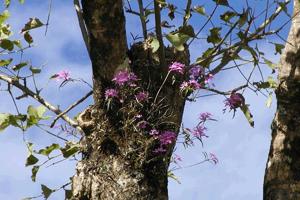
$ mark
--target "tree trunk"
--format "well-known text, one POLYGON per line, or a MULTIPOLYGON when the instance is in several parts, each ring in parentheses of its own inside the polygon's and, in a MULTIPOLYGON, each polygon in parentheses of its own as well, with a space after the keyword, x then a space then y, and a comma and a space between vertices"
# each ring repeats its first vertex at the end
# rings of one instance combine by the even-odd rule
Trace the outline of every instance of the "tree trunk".
MULTIPOLYGON (((123 69, 129 69, 139 77, 138 86, 149 92, 150 96, 154 97, 159 89, 168 71, 167 66, 160 67, 156 54, 152 54, 151 49, 146 49, 142 43, 135 44, 128 50, 126 39, 125 22, 122 0, 82 0, 84 19, 89 33, 94 87, 94 105, 86 109, 78 118, 79 123, 84 132, 81 142, 83 158, 77 165, 75 175, 72 180, 72 200, 164 200, 168 199, 167 181, 167 173, 171 155, 175 144, 169 146, 166 153, 158 155, 153 152, 158 146, 157 141, 147 133, 147 129, 137 129, 126 122, 133 117, 131 113, 137 113, 137 106, 133 104, 125 104, 115 105, 108 109, 104 97, 105 89, 112 87, 112 79, 115 73, 123 69)), ((180 127, 185 100, 179 93, 179 80, 172 84, 172 80, 168 79, 159 96, 157 103, 150 101, 144 105, 140 106, 139 110, 151 124, 157 124, 161 130, 172 130, 178 133, 180 127)), ((173 61, 180 61, 186 64, 190 63, 188 51, 178 52, 171 48, 166 48, 166 60, 168 64, 173 61)))
POLYGON ((277 110, 272 125, 272 139, 266 170, 264 184, 264 200, 296 200, 300 199, 300 13, 300 4, 298 0, 294 0, 294 16, 286 45, 281 57, 279 69, 279 84, 276 90, 277 102, 277 110))

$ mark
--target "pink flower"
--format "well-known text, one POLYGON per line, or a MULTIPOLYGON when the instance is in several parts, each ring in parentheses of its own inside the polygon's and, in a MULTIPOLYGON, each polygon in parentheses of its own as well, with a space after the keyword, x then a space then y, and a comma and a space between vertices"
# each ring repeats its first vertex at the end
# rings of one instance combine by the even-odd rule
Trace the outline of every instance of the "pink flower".
POLYGON ((149 94, 148 92, 142 91, 144 92, 140 92, 136 95, 135 96, 137 100, 137 101, 142 102, 148 100, 149 94))
POLYGON ((176 138, 176 134, 174 132, 170 131, 165 131, 161 133, 158 137, 161 144, 161 145, 165 145, 172 144, 174 141, 175 143, 176 138))
POLYGON ((218 163, 218 159, 215 154, 211 153, 209 153, 210 158, 209 159, 213 162, 215 163, 213 164, 217 164, 218 163))
POLYGON ((207 84, 213 79, 213 75, 211 74, 207 74, 209 75, 206 75, 204 82, 206 84, 207 84))
POLYGON ((179 155, 175 154, 174 153, 173 159, 175 163, 180 162, 178 161, 182 162, 182 159, 179 155))
POLYGON ((242 94, 238 93, 232 93, 229 98, 228 98, 224 101, 225 105, 225 107, 229 107, 231 109, 235 109, 239 107, 243 104, 245 103, 244 96, 243 98, 242 94))
POLYGON ((115 89, 107 89, 105 92, 105 97, 106 99, 116 97, 118 97, 118 91, 115 89))
POLYGON ((207 120, 213 119, 211 118, 212 116, 212 114, 208 112, 203 112, 205 113, 201 113, 199 117, 199 119, 203 122, 207 120))
POLYGON ((182 74, 184 73, 184 69, 185 65, 179 62, 173 62, 169 67, 169 72, 176 72, 182 74))
POLYGON ((201 125, 199 125, 193 129, 194 130, 190 132, 194 135, 192 136, 194 136, 198 138, 207 137, 208 137, 205 133, 205 132, 207 129, 207 128, 201 125))
POLYGON ((165 147, 161 146, 157 148, 152 152, 156 154, 161 154, 166 152, 167 149, 165 147))
POLYGON ((190 79, 194 79, 195 80, 199 78, 203 73, 204 71, 202 67, 201 69, 201 67, 197 65, 198 66, 194 66, 189 70, 190 78, 190 79))
POLYGON ((159 131, 155 129, 153 129, 148 133, 152 136, 156 136, 155 137, 159 135, 159 131))
POLYGON ((141 121, 138 123, 138 127, 141 129, 145 129, 147 126, 148 122, 146 121, 141 121))
POLYGON ((133 86, 134 86, 136 85, 132 83, 137 80, 137 76, 133 73, 130 73, 126 70, 122 70, 124 71, 120 71, 114 76, 115 77, 111 80, 114 81, 117 85, 122 86, 126 83, 128 83, 133 86))
POLYGON ((66 81, 70 79, 70 72, 67 70, 63 70, 59 72, 54 75, 54 78, 57 80, 61 80, 66 81))
POLYGON ((183 90, 196 90, 201 88, 201 85, 195 80, 191 80, 187 82, 185 81, 180 85, 180 89, 183 90))

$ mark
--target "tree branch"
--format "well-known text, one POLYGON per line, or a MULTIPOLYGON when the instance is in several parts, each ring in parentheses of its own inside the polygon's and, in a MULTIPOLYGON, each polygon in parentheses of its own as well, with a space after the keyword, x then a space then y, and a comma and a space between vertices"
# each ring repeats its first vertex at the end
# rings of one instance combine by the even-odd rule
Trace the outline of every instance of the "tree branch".
POLYGON ((183 19, 183 25, 186 25, 188 20, 190 17, 191 13, 189 12, 191 12, 191 8, 192 0, 187 0, 187 3, 185 11, 185 15, 183 19))
POLYGON ((146 21, 145 12, 144 14, 143 0, 138 0, 138 2, 140 14, 140 16, 139 14, 141 22, 142 26, 143 34, 145 41, 147 38, 147 32, 146 21))
MULTIPOLYGON (((22 92, 36 100, 43 105, 48 109, 58 115, 59 115, 63 112, 62 111, 48 102, 39 95, 23 85, 19 83, 19 81, 15 79, 2 74, 0 74, 0 79, 16 87, 22 91, 22 92)), ((73 120, 66 115, 65 114, 60 117, 63 119, 69 124, 73 127, 82 132, 81 128, 79 127, 78 123, 73 120)))
POLYGON ((81 31, 84 41, 86 47, 89 55, 90 57, 90 50, 89 39, 87 29, 85 25, 84 20, 82 14, 82 10, 80 6, 79 0, 74 0, 74 4, 73 2, 75 8, 79 24, 81 31))
POLYGON ((64 111, 62 112, 58 115, 57 116, 51 124, 50 127, 52 128, 55 124, 57 120, 67 113, 72 109, 81 103, 85 100, 94 93, 92 92, 94 91, 91 91, 88 93, 83 97, 81 99, 74 103, 70 106, 64 111))
POLYGON ((155 17, 155 21, 156 35, 160 45, 159 48, 159 57, 161 69, 162 68, 166 66, 165 53, 163 39, 162 34, 161 23, 161 19, 160 8, 159 3, 155 0, 154 1, 154 5, 155 17))

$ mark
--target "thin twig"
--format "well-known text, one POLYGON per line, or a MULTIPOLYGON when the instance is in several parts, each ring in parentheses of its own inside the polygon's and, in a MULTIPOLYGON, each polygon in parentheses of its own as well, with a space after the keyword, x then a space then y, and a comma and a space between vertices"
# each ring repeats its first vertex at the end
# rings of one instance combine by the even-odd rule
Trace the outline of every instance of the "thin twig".
POLYGON ((49 7, 49 9, 47 18, 46 25, 45 36, 46 36, 48 29, 50 18, 52 7, 52 0, 50 0, 49 7))
POLYGON ((57 116, 51 124, 50 127, 51 128, 53 127, 59 118, 60 118, 71 110, 78 105, 88 98, 90 96, 93 94, 93 91, 91 91, 88 93, 83 97, 79 100, 74 103, 70 106, 64 111, 62 112, 58 115, 57 116))
POLYGON ((68 140, 64 138, 49 131, 45 129, 38 125, 36 126, 48 134, 53 136, 66 142, 68 141, 68 140))

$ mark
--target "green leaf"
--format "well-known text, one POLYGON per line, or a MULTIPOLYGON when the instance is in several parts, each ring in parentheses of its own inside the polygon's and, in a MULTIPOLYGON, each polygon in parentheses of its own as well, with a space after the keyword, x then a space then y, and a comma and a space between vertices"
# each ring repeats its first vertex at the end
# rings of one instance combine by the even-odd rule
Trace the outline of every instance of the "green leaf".
POLYGON ((241 106, 240 107, 240 108, 244 114, 249 123, 251 127, 254 127, 253 115, 251 113, 249 109, 249 106, 245 104, 241 106))
POLYGON ((72 143, 67 143, 65 147, 64 148, 60 148, 60 149, 62 153, 64 158, 68 158, 73 155, 77 153, 80 149, 79 150, 79 145, 75 143, 76 144, 72 143))
POLYGON ((17 71, 26 66, 27 66, 28 63, 27 62, 24 62, 20 63, 12 67, 13 70, 16 71, 17 71))
POLYGON ((163 7, 167 5, 166 1, 164 0, 154 0, 158 3, 159 3, 161 7, 163 7))
POLYGON ((3 25, 2 23, 2 26, 0 28, 0 40, 7 39, 11 36, 12 33, 10 29, 10 26, 7 24, 3 25))
POLYGON ((36 176, 39 170, 40 166, 33 166, 32 171, 32 173, 31 178, 34 183, 36 180, 36 176))
POLYGON ((196 37, 193 26, 189 25, 186 25, 179 27, 179 30, 177 32, 181 34, 188 35, 190 37, 196 37))
POLYGON ((204 6, 194 6, 193 11, 197 12, 198 14, 206 16, 206 14, 204 6))
POLYGON ((36 158, 33 154, 31 154, 27 157, 25 165, 26 167, 32 165, 36 164, 39 160, 40 159, 36 158))
POLYGON ((158 40, 157 39, 153 37, 152 39, 151 37, 150 47, 151 45, 152 51, 154 53, 158 50, 160 45, 158 40))
POLYGON ((170 33, 166 35, 166 37, 175 48, 179 51, 184 51, 184 45, 190 38, 190 36, 185 34, 179 33, 180 32, 176 33, 170 33))
POLYGON ((43 116, 46 111, 46 108, 44 106, 40 106, 36 107, 36 108, 30 105, 29 107, 28 105, 27 114, 27 128, 33 125, 36 125, 39 121, 43 119, 47 119, 48 118, 43 116))
POLYGON ((29 20, 25 25, 21 32, 23 33, 29 30, 33 29, 38 28, 44 25, 38 18, 30 18, 29 20))
POLYGON ((16 46, 21 49, 22 49, 21 41, 19 40, 14 40, 13 42, 15 46, 16 46))
POLYGON ((4 0, 4 4, 6 8, 10 6, 11 0, 4 0))
POLYGON ((37 68, 35 68, 31 66, 30 69, 30 70, 33 74, 37 74, 41 72, 41 69, 37 68))
POLYGON ((272 73, 275 73, 275 69, 277 69, 277 64, 276 64, 269 60, 263 57, 264 62, 272 69, 272 73))
POLYGON ((2 67, 3 66, 7 66, 11 63, 13 59, 9 58, 11 59, 5 60, 0 60, 0 66, 2 67))
POLYGON ((271 77, 268 77, 267 81, 263 82, 255 82, 252 84, 256 85, 259 89, 265 89, 270 88, 274 89, 277 88, 277 82, 272 78, 274 77, 269 76, 271 77))
POLYGON ((30 36, 29 31, 26 31, 24 34, 24 38, 25 40, 29 45, 33 43, 33 39, 31 35, 30 36))
POLYGON ((11 51, 12 51, 14 47, 14 43, 11 41, 7 39, 3 39, 2 41, 1 39, 0 47, 6 50, 11 51))
POLYGON ((174 179, 177 183, 181 184, 181 183, 177 177, 175 176, 173 172, 169 171, 168 172, 168 177, 174 179))
POLYGON ((226 22, 230 22, 230 21, 233 17, 237 16, 237 13, 229 11, 226 12, 220 16, 220 19, 226 22))
POLYGON ((228 0, 212 0, 217 3, 216 4, 225 6, 229 6, 228 0))
POLYGON ((213 51, 214 53, 214 48, 208 48, 203 54, 201 57, 197 58, 196 63, 201 66, 207 68, 208 68, 213 59, 212 56, 211 58, 213 51))
POLYGON ((38 154, 45 155, 45 156, 49 156, 50 153, 55 150, 60 148, 60 145, 58 144, 53 144, 50 146, 48 146, 44 149, 39 150, 38 154))
POLYGON ((272 103, 272 101, 273 93, 271 93, 273 92, 269 93, 268 98, 266 102, 266 105, 269 109, 272 103))
POLYGON ((20 0, 18 1, 22 4, 24 4, 25 0, 20 0))
POLYGON ((51 196, 50 195, 55 191, 53 190, 42 184, 41 183, 42 194, 43 194, 45 199, 47 199, 51 196))
POLYGON ((277 53, 281 54, 283 49, 284 49, 285 46, 281 44, 276 43, 272 43, 275 45, 275 55, 279 54, 277 53))
POLYGON ((0 15, 0 25, 2 25, 10 16, 10 14, 8 10, 3 11, 0 15))
POLYGON ((254 65, 257 65, 259 60, 258 61, 258 56, 256 51, 251 47, 246 45, 241 46, 244 47, 242 48, 246 50, 246 51, 250 52, 251 56, 252 54, 254 65))
POLYGON ((173 20, 175 17, 175 12, 177 8, 177 7, 172 4, 168 4, 168 8, 169 12, 168 15, 171 20, 173 20))
POLYGON ((0 113, 0 132, 2 131, 6 128, 11 125, 17 127, 22 128, 20 124, 19 123, 20 121, 24 121, 24 115, 21 114, 17 115, 12 115, 8 113, 0 113))
POLYGON ((10 120, 9 117, 10 119, 10 114, 6 113, 0 113, 0 132, 2 131, 10 125, 10 121, 9 123, 10 120))
POLYGON ((238 23, 240 28, 241 27, 247 22, 249 12, 248 14, 248 10, 244 11, 243 12, 243 13, 238 16, 240 17, 238 23))
POLYGON ((207 38, 207 42, 211 43, 216 44, 222 41, 222 39, 220 35, 221 28, 220 27, 217 27, 210 29, 210 34, 207 38))

